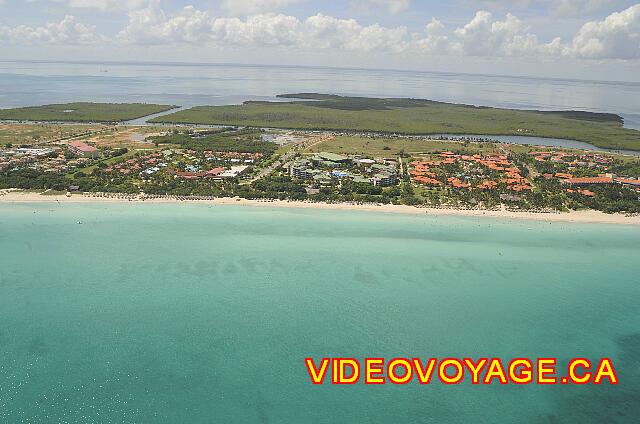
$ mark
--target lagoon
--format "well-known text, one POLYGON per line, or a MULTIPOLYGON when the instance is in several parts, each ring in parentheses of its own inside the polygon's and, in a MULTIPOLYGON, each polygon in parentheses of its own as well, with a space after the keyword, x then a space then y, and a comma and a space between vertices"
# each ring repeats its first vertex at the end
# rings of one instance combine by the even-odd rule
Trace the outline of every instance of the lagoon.
POLYGON ((639 266, 640 229, 633 227, 451 217, 390 215, 379 213, 170 204, 0 204, 0 406, 0 421, 111 423, 402 422, 428 423, 603 422, 632 422, 640 413, 637 359, 640 354, 639 266), (611 357, 619 373, 620 386, 393 386, 312 386, 303 361, 307 356, 470 357, 556 356, 561 363, 574 356, 611 357))
POLYGON ((446 139, 478 139, 498 142, 500 143, 521 145, 534 146, 557 147, 561 148, 585 150, 605 152, 611 152, 635 156, 640 156, 640 151, 636 151, 620 149, 607 149, 595 146, 589 143, 574 140, 548 137, 525 136, 503 135, 487 135, 455 134, 438 134, 433 137, 442 137, 446 139))

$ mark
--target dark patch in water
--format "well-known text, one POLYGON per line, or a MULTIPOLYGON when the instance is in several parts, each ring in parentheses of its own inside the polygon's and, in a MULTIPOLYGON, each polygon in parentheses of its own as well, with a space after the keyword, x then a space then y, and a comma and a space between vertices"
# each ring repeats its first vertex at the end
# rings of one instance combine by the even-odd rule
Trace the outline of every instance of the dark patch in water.
POLYGON ((432 264, 428 264, 427 266, 423 266, 422 271, 422 273, 426 275, 430 275, 434 273, 438 273, 442 271, 441 267, 434 263, 432 264))
POLYGON ((169 270, 169 265, 165 262, 161 262, 161 263, 157 265, 157 271, 162 274, 164 274, 168 272, 169 270))
POLYGON ((250 258, 242 258, 241 261, 246 271, 250 272, 248 273, 253 273, 257 272, 261 262, 259 259, 248 257, 250 258))
POLYGON ((533 422, 546 423, 610 423, 615 424, 638 423, 640 415, 640 372, 638 368, 640 351, 640 333, 634 333, 615 339, 619 349, 619 356, 612 359, 619 379, 619 384, 615 386, 609 384, 608 380, 604 380, 602 385, 572 386, 564 386, 558 390, 559 395, 557 411, 544 417, 539 417, 533 422))
POLYGON ((379 286, 380 282, 377 277, 373 273, 366 271, 356 271, 354 274, 354 280, 365 284, 370 285, 379 286))
POLYGON ((34 339, 29 346, 28 350, 29 354, 39 356, 43 356, 47 354, 49 350, 48 346, 47 345, 42 338, 38 337, 39 338, 34 339))
POLYGON ((194 264, 194 272, 202 278, 206 278, 213 277, 217 276, 218 272, 217 267, 217 261, 213 260, 209 261, 201 260, 194 264))
POLYGON ((486 270, 482 267, 478 266, 476 262, 471 261, 465 257, 457 257, 459 258, 447 259, 443 259, 444 271, 452 273, 456 275, 460 275, 464 273, 472 274, 476 278, 486 276, 487 274, 486 270))
POLYGON ((266 409, 264 405, 264 401, 263 397, 259 394, 257 395, 255 399, 256 399, 255 403, 256 413, 258 418, 258 422, 265 424, 270 422, 268 421, 270 421, 267 414, 266 409))
POLYGON ((276 259, 272 259, 270 260, 270 264, 272 271, 273 272, 287 272, 287 267, 280 261, 276 259))
POLYGON ((224 272, 229 275, 234 275, 238 273, 238 269, 234 262, 231 261, 227 263, 227 264, 225 267, 224 272))
POLYGON ((619 346, 621 351, 620 358, 625 367, 633 368, 637 370, 640 363, 640 333, 634 333, 621 337, 616 341, 619 346))

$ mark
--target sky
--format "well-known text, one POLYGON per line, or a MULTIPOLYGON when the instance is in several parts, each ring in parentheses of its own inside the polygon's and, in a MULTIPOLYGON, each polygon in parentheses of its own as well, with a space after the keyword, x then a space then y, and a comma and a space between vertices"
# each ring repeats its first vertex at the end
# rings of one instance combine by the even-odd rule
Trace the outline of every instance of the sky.
POLYGON ((640 82, 640 2, 621 0, 451 0, 447 1, 417 0, 193 0, 189 1, 143 0, 0 0, 0 58, 8 60, 126 61, 270 64, 395 69, 627 81, 640 82))

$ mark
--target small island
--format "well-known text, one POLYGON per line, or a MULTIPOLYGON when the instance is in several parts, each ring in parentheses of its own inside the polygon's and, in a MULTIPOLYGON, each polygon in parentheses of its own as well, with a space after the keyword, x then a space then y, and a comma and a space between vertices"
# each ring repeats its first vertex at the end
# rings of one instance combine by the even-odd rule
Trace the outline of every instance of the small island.
POLYGON ((537 111, 506 109, 447 103, 415 99, 348 97, 311 93, 279 95, 290 102, 273 102, 251 101, 241 105, 225 106, 200 106, 159 117, 150 121, 157 123, 221 125, 313 130, 371 132, 389 134, 422 135, 449 134, 489 135, 515 135, 567 139, 585 142, 601 148, 614 149, 640 150, 640 131, 624 128, 623 119, 615 114, 574 111, 537 111))
POLYGON ((57 104, 9 109, 0 109, 0 120, 15 121, 69 122, 86 122, 103 123, 128 121, 175 109, 178 106, 140 103, 104 103, 76 102, 78 103, 57 104))

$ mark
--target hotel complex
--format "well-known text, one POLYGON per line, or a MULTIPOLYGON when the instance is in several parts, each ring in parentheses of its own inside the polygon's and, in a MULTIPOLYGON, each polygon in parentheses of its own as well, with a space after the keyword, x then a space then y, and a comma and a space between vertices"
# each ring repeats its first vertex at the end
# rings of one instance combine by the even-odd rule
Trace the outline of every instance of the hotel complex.
POLYGON ((356 183, 369 184, 380 187, 392 186, 398 184, 398 172, 395 160, 389 159, 378 161, 368 158, 356 156, 344 156, 336 154, 321 152, 309 158, 303 158, 293 161, 289 167, 289 173, 292 177, 303 180, 307 180, 320 185, 330 185, 341 180, 348 179, 356 183))

